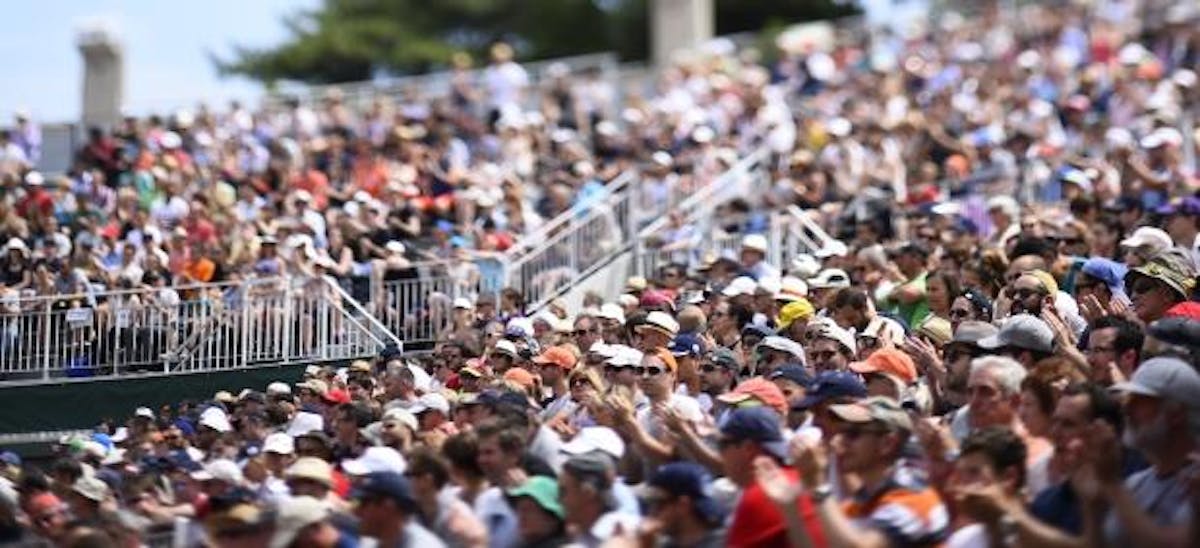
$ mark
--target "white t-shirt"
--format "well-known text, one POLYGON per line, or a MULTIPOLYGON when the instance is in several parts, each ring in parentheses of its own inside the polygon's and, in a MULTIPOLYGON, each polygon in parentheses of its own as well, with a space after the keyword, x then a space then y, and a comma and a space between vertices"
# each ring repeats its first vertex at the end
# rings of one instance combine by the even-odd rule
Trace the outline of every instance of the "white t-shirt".
POLYGON ((484 85, 488 93, 488 105, 497 109, 512 105, 517 105, 521 90, 529 84, 529 78, 525 69, 515 62, 510 61, 505 63, 488 67, 483 74, 484 85))

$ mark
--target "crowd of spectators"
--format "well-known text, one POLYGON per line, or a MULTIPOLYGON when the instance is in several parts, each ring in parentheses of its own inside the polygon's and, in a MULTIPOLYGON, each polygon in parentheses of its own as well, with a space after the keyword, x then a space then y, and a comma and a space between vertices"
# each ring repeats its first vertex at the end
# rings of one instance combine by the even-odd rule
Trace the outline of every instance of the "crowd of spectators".
MULTIPOLYGON (((186 281, 206 259, 227 277, 338 267, 399 255, 499 249, 538 219, 566 210, 623 168, 646 162, 649 175, 713 178, 742 153, 763 146, 772 154, 772 190, 729 207, 760 215, 774 206, 799 205, 843 245, 774 265, 761 224, 745 222, 738 252, 669 264, 647 277, 630 277, 620 295, 590 295, 578 309, 556 300, 541 311, 525 311, 519 299, 455 299, 453 322, 427 357, 384 352, 376 360, 307 368, 300 384, 277 383, 151 409, 60 441, 57 461, 39 466, 6 452, 0 485, 0 542, 68 546, 133 546, 166 529, 177 546, 461 546, 953 546, 1200 546, 1200 307, 1196 295, 1200 224, 1195 119, 1199 103, 1200 11, 1176 2, 1153 28, 1140 28, 1141 1, 1101 0, 944 15, 913 34, 877 34, 824 51, 781 43, 786 55, 766 67, 725 51, 684 58, 666 71, 656 92, 618 112, 604 111, 604 82, 586 81, 592 95, 548 95, 539 117, 511 114, 518 71, 499 50, 479 101, 468 82, 445 105, 397 105, 397 115, 351 113, 333 97, 317 110, 296 105, 273 116, 204 114, 97 135, 55 196, 35 174, 26 173, 4 229, 14 231, 8 261, 89 260, 89 253, 133 248, 141 272, 186 281), (297 242, 287 259, 251 259, 271 242, 297 242)), ((77 266, 90 283, 104 262, 77 266)))

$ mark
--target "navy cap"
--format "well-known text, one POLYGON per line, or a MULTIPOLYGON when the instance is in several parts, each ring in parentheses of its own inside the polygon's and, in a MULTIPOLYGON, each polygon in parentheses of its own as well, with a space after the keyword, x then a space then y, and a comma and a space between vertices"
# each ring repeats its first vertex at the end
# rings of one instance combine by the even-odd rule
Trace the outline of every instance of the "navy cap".
POLYGON ((14 452, 10 451, 5 451, 0 454, 0 462, 13 466, 20 467, 22 463, 21 457, 14 452))
POLYGON ((691 356, 694 357, 703 355, 705 352, 705 345, 703 340, 697 335, 693 333, 680 333, 675 336, 670 345, 669 349, 675 357, 691 356))
POLYGON ((703 466, 695 462, 687 461, 679 461, 666 464, 657 468, 646 483, 648 487, 655 488, 673 497, 686 496, 692 500, 692 505, 708 523, 720 523, 724 520, 725 510, 713 496, 712 486, 713 478, 703 466))
POLYGON ((787 444, 783 437, 781 420, 778 414, 770 408, 762 406, 752 407, 736 408, 727 415, 720 426, 721 438, 739 441, 753 441, 769 452, 782 460, 787 460, 787 444))
POLYGON ((769 380, 784 379, 789 380, 806 388, 810 386, 813 380, 805 368, 797 364, 787 364, 780 367, 771 373, 768 378, 769 380))
POLYGON ((1155 210, 1157 214, 1164 215, 1168 215, 1181 214, 1195 216, 1200 216, 1200 198, 1192 196, 1179 198, 1161 206, 1155 210))
POLYGON ((1104 209, 1111 212, 1121 212, 1134 210, 1143 212, 1144 208, 1142 201, 1136 197, 1126 196, 1122 196, 1109 203, 1105 204, 1104 209))
POLYGON ((776 334, 774 331, 765 325, 754 323, 749 323, 743 327, 741 333, 743 336, 750 335, 756 335, 764 338, 776 334))
POLYGON ((475 401, 477 404, 489 407, 511 406, 523 409, 529 406, 528 398, 516 392, 509 390, 485 390, 479 394, 475 401))
POLYGON ((412 509, 416 507, 416 502, 409 481, 404 475, 394 472, 375 472, 365 475, 362 481, 354 490, 351 495, 351 499, 360 500, 370 498, 389 498, 396 502, 401 508, 412 509))
POLYGON ((177 450, 171 452, 165 459, 165 464, 172 468, 190 472, 198 471, 204 467, 192 458, 185 450, 177 450))
POLYGON ((863 398, 867 396, 867 390, 865 385, 858 375, 848 371, 826 371, 818 374, 809 387, 805 398, 792 407, 796 408, 805 409, 831 399, 840 398, 863 398))

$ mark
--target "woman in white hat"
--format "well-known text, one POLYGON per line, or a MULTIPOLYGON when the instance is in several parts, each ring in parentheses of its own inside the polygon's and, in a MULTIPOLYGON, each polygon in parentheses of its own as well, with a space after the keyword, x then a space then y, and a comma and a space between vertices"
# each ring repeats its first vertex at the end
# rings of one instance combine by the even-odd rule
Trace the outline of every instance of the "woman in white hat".
POLYGON ((8 241, 5 247, 6 254, 3 260, 3 265, 0 269, 0 284, 9 289, 20 291, 30 286, 32 282, 31 271, 30 250, 22 239, 14 237, 8 241))

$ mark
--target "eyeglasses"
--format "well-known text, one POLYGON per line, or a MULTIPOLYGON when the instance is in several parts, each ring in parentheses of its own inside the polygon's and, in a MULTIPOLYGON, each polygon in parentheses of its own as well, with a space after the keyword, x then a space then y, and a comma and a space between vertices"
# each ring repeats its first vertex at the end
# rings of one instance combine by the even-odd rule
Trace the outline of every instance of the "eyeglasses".
POLYGON ((665 371, 664 368, 658 367, 639 367, 633 367, 634 372, 639 376, 644 377, 653 377, 657 376, 661 374, 665 371))

